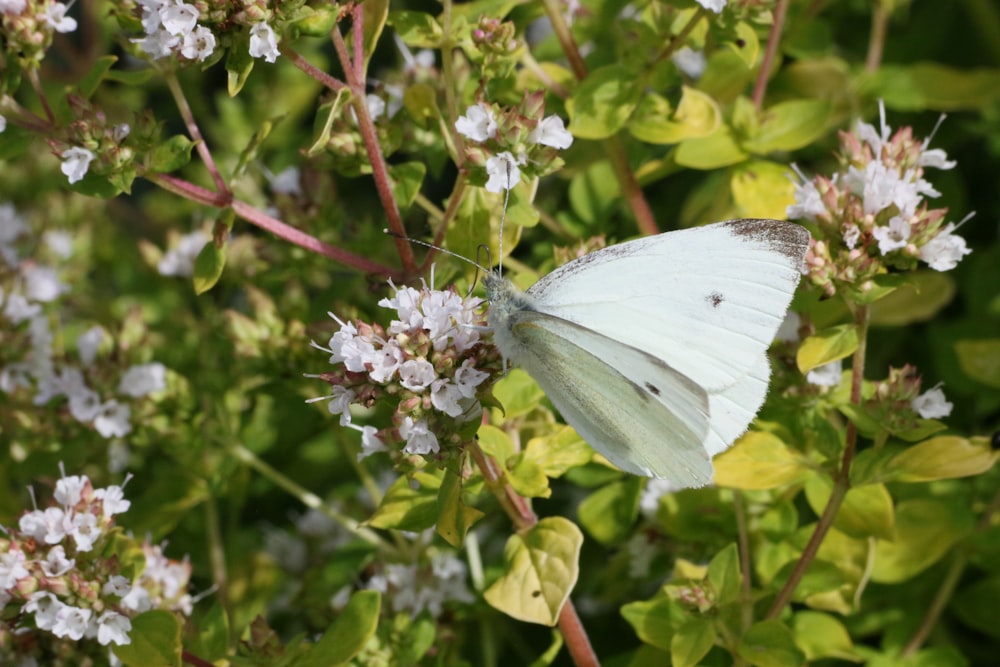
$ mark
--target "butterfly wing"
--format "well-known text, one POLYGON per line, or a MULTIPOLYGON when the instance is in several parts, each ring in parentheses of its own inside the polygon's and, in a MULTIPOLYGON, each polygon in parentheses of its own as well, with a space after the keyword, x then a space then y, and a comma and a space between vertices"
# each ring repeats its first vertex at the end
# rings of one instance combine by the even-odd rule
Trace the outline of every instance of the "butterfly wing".
POLYGON ((746 395, 759 407, 766 391, 767 372, 761 370, 765 352, 784 316, 796 286, 810 235, 800 226, 772 220, 736 220, 639 239, 599 250, 569 263, 541 279, 527 291, 538 310, 575 323, 655 356, 712 394, 746 395), (730 389, 742 381, 740 392, 730 389), (753 381, 744 380, 753 371, 753 381))
POLYGON ((682 487, 701 486, 711 481, 712 469, 709 457, 702 444, 708 435, 708 396, 700 387, 656 357, 568 321, 532 310, 518 310, 510 313, 504 323, 509 356, 534 378, 563 416, 589 444, 620 468, 634 474, 668 479, 682 487))

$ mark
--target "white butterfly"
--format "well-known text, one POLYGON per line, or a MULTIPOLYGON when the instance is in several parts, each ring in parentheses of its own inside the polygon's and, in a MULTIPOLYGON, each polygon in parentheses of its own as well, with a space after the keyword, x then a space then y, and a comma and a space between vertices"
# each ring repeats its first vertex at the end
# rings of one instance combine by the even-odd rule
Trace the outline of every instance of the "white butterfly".
POLYGON ((490 305, 487 319, 503 357, 528 370, 566 420, 587 442, 623 471, 669 480, 680 487, 703 486, 713 479, 711 457, 729 447, 746 429, 765 399, 770 371, 766 351, 782 321, 797 284, 810 235, 803 227, 774 220, 744 219, 646 237, 598 250, 558 268, 523 293, 495 272, 486 273, 484 284, 490 305))

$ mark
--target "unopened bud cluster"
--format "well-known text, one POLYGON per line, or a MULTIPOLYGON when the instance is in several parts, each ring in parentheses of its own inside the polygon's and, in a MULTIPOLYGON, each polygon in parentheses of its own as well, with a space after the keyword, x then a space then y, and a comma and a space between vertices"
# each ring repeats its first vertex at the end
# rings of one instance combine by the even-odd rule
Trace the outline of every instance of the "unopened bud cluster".
POLYGON ((814 221, 818 228, 806 257, 806 273, 810 281, 830 296, 844 289, 860 300, 875 287, 875 278, 890 271, 911 270, 923 262, 936 271, 952 270, 969 251, 963 238, 954 234, 957 225, 945 221, 947 208, 930 209, 927 199, 940 195, 924 177, 926 168, 951 169, 955 163, 947 160, 944 151, 927 149, 927 141, 916 140, 908 126, 892 134, 885 122, 883 108, 880 129, 860 121, 855 132, 841 132, 839 158, 843 166, 840 172, 830 177, 819 176, 798 185, 795 192, 796 204, 788 208, 788 218, 814 221))

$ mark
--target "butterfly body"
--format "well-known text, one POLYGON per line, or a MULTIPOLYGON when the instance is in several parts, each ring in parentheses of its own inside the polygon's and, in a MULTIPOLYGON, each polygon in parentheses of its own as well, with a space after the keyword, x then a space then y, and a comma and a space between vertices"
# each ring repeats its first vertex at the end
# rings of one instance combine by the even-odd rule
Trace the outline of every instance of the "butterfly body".
POLYGON ((738 220, 632 240, 596 251, 560 267, 523 292, 495 273, 483 279, 490 305, 487 317, 500 353, 532 375, 567 421, 597 450, 621 469, 640 475, 669 479, 680 487, 702 486, 712 480, 711 457, 728 447, 747 427, 765 398, 770 370, 766 352, 794 293, 809 237, 803 227, 772 220, 738 220))

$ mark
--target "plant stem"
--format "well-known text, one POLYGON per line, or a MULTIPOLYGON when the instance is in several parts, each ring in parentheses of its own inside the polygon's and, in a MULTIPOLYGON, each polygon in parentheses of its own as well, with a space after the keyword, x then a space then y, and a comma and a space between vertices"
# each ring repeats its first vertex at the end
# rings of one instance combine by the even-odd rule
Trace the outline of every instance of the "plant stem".
POLYGON ((206 529, 213 583, 216 587, 220 603, 227 612, 232 612, 229 606, 228 587, 228 575, 217 504, 214 496, 209 496, 205 506, 206 529))
POLYGON ((886 2, 879 1, 874 4, 872 16, 872 24, 865 64, 865 70, 870 73, 877 70, 882 60, 889 20, 890 12, 886 2))
MULTIPOLYGON (((357 78, 356 72, 339 29, 335 28, 331 36, 349 87, 352 93, 351 103, 357 119, 357 124, 366 148, 372 169, 372 175, 381 202, 386 214, 389 228, 393 233, 393 237, 405 274, 412 275, 418 271, 411 245, 406 240, 406 231, 392 191, 388 168, 381 150, 376 129, 367 108, 364 81, 357 78)), ((355 12, 353 29, 359 33, 362 29, 359 12, 355 12)))
POLYGON ((773 21, 767 43, 751 98, 754 106, 758 111, 762 109, 764 99, 774 61, 776 57, 788 8, 789 0, 778 0, 773 13, 773 21))
POLYGON ((320 83, 327 88, 334 91, 338 91, 346 87, 346 84, 317 68, 310 63, 291 47, 282 42, 279 46, 280 52, 295 66, 312 78, 320 83))
POLYGON ((753 624, 752 574, 749 548, 749 543, 746 514, 746 507, 742 491, 734 489, 734 509, 737 523, 740 566, 742 572, 741 591, 741 616, 742 628, 744 632, 753 624))
MULTIPOLYGON (((857 429, 853 422, 848 422, 845 447, 840 467, 834 477, 834 482, 830 497, 802 554, 766 615, 766 620, 775 620, 791 599, 809 566, 815 558, 822 543, 833 524, 850 487, 850 470, 857 443, 857 429)), ((851 401, 852 405, 860 405, 865 362, 867 335, 870 311, 868 305, 860 305, 855 308, 855 324, 858 330, 858 347, 853 356, 852 371, 851 401)))
POLYGON ((241 445, 237 445, 231 450, 239 460, 246 464, 287 492, 308 508, 318 510, 353 534, 371 544, 391 554, 395 551, 394 547, 381 538, 378 533, 369 528, 363 526, 356 520, 339 512, 314 494, 287 477, 259 458, 253 452, 241 445))
POLYGON ((174 71, 165 71, 165 80, 172 95, 189 133, 202 160, 209 172, 219 193, 231 196, 231 192, 216 165, 209 149, 202 135, 174 71))
MULTIPOLYGON (((526 531, 538 523, 538 519, 527 500, 519 495, 505 480, 505 474, 495 461, 480 448, 478 442, 473 441, 469 448, 472 456, 482 473, 487 486, 497 499, 512 521, 517 532, 526 531)), ((571 657, 577 667, 599 667, 599 662, 575 609, 571 599, 567 598, 560 612, 558 624, 571 657)))
MULTIPOLYGON (((655 218, 630 166, 623 146, 617 137, 610 137, 602 142, 603 146, 621 189, 623 197, 631 210, 639 230, 642 234, 651 235, 659 233, 655 218)), ((586 66, 562 14, 562 4, 556 0, 544 0, 545 9, 554 31, 577 79, 581 81, 588 75, 586 66)))

